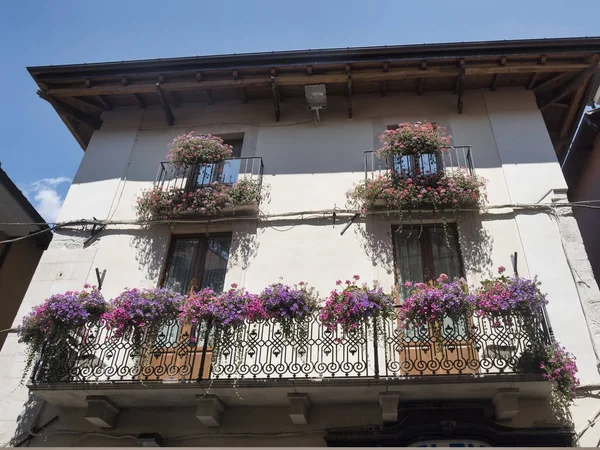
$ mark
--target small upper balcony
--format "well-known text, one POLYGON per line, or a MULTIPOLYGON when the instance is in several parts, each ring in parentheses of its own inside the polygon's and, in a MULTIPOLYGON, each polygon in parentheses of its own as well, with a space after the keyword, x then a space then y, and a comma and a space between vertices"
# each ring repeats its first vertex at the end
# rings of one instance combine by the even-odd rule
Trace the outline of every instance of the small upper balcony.
POLYGON ((151 219, 190 218, 239 215, 253 215, 257 214, 262 194, 264 165, 261 157, 234 157, 215 163, 189 164, 178 164, 166 161, 161 162, 153 189, 144 193, 138 203, 138 214, 151 219))
POLYGON ((434 333, 428 325, 409 327, 402 326, 398 316, 389 317, 378 324, 366 324, 354 331, 327 330, 316 313, 307 323, 297 325, 291 330, 283 330, 278 322, 266 320, 226 331, 205 322, 193 327, 180 325, 174 320, 163 326, 157 334, 138 340, 116 336, 102 324, 92 324, 70 335, 68 341, 55 342, 48 340, 34 369, 30 387, 38 395, 61 406, 84 406, 86 395, 114 395, 117 388, 120 403, 134 405, 183 404, 209 389, 212 393, 232 399, 232 386, 246 390, 244 396, 256 404, 267 403, 279 391, 300 385, 316 401, 327 401, 338 396, 354 401, 361 401, 389 386, 402 390, 407 399, 466 396, 470 398, 488 397, 501 387, 517 388, 533 396, 546 394, 550 387, 527 357, 533 347, 550 343, 550 332, 543 317, 532 320, 516 315, 497 324, 486 318, 474 316, 457 321, 447 317, 442 322, 442 333, 434 333))
POLYGON ((444 146, 441 152, 433 153, 427 153, 416 155, 382 155, 375 151, 365 151, 365 180, 374 179, 379 176, 390 174, 405 177, 413 177, 417 175, 440 175, 444 174, 451 175, 459 171, 465 171, 470 175, 475 175, 471 146, 444 146))
POLYGON ((475 173, 471 146, 446 146, 431 152, 420 151, 415 154, 393 154, 389 152, 373 151, 364 151, 365 165, 365 179, 351 190, 348 194, 351 203, 363 211, 383 209, 398 212, 418 209, 422 210, 467 209, 476 210, 483 206, 486 200, 484 180, 475 173))

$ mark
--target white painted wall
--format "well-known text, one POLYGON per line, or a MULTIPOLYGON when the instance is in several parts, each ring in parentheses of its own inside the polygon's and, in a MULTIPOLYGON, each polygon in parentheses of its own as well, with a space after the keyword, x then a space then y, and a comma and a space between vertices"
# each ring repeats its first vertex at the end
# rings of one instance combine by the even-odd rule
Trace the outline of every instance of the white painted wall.
MULTIPOLYGON (((332 97, 320 123, 315 125, 301 101, 286 100, 282 105, 282 121, 276 124, 271 102, 182 105, 176 109, 176 127, 166 127, 160 109, 125 108, 103 113, 104 127, 94 134, 58 220, 88 218, 127 220, 135 218, 133 207, 140 191, 151 187, 172 137, 191 130, 222 135, 244 132, 243 156, 262 156, 265 167, 264 183, 270 187, 270 200, 260 206, 265 214, 330 209, 346 205, 345 192, 364 177, 363 151, 372 149, 385 126, 403 121, 430 120, 448 126, 454 145, 471 145, 477 173, 487 178, 489 205, 535 202, 549 190, 566 186, 533 94, 521 89, 501 89, 496 92, 467 91, 463 115, 456 113, 456 97, 448 93, 429 93, 421 97, 410 95, 390 95, 384 98, 356 96, 353 100, 354 119, 347 119, 345 100, 332 97)), ((244 257, 242 249, 232 255, 227 280, 257 291, 281 277, 288 282, 307 281, 324 296, 335 287, 335 280, 358 274, 364 280, 380 280, 385 287, 393 285, 393 262, 390 231, 392 222, 386 218, 357 221, 343 236, 339 236, 344 223, 319 222, 257 223, 244 222, 185 228, 199 232, 228 229, 234 232, 234 249, 242 237, 256 248, 244 257), (378 237, 383 245, 377 251, 367 248, 361 229, 378 237)), ((466 214, 461 221, 461 243, 467 275, 473 285, 493 273, 498 265, 510 266, 510 254, 518 251, 520 275, 538 275, 550 299, 549 311, 556 337, 577 355, 583 384, 600 383, 595 357, 576 286, 563 251, 556 222, 544 212, 524 213, 507 208, 484 214, 466 214)), ((171 232, 181 232, 183 228, 163 226, 143 231, 134 226, 108 227, 86 250, 81 247, 88 234, 59 232, 43 257, 15 322, 49 294, 80 287, 86 282, 95 283, 94 267, 107 271, 103 292, 110 297, 127 287, 151 287, 159 281, 171 232)), ((0 397, 9 405, 0 411, 0 440, 6 441, 15 433, 17 417, 27 396, 27 389, 19 386, 24 348, 10 335, 0 356, 0 363, 5 377, 0 386, 0 397)), ((577 416, 578 426, 588 420, 589 403, 577 416)), ((79 427, 80 423, 65 418, 60 428, 79 427)))

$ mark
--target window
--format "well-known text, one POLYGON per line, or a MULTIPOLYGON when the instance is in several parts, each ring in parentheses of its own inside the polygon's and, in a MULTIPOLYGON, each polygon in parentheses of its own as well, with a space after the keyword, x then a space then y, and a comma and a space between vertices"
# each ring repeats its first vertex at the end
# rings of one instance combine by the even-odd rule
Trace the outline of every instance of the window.
POLYGON ((217 164, 208 164, 197 168, 197 175, 194 177, 195 181, 195 186, 201 186, 216 182, 224 184, 232 184, 237 182, 240 169, 240 160, 243 141, 243 139, 232 139, 228 140, 224 140, 224 143, 233 146, 233 159, 228 160, 217 164))
MULTIPOLYGON (((432 153, 427 153, 416 156, 412 155, 407 155, 403 156, 397 155, 393 155, 390 163, 393 170, 397 175, 413 176, 418 173, 427 174, 433 174, 438 173, 438 167, 440 170, 443 166, 443 162, 438 154, 432 153)), ((392 130, 397 129, 399 125, 391 125, 386 128, 392 130)))
MULTIPOLYGON (((201 236, 185 237, 173 237, 164 278, 164 286, 177 292, 185 294, 205 288, 209 288, 218 294, 224 290, 225 279, 231 243, 231 233, 201 236)), ((159 333, 156 344, 157 347, 173 348, 178 347, 182 330, 179 325, 166 324, 159 333)), ((190 336, 196 335, 192 330, 190 336)))
MULTIPOLYGON (((457 230, 455 224, 448 224, 446 233, 441 224, 409 227, 404 226, 400 232, 399 227, 393 227, 393 233, 394 253, 398 291, 401 295, 401 300, 408 296, 409 289, 404 287, 404 283, 408 281, 413 283, 422 282, 426 283, 436 279, 440 273, 445 273, 451 279, 464 275, 459 247, 457 230)), ((464 334, 464 323, 455 324, 451 320, 445 319, 443 328, 445 335, 447 332, 460 335, 464 334)), ((427 330, 418 330, 418 336, 427 336, 427 330)), ((416 329, 406 335, 414 340, 416 329)))
POLYGON ((164 282, 165 287, 187 295, 191 289, 195 291, 205 288, 210 288, 216 292, 223 292, 231 242, 231 234, 216 234, 199 237, 174 237, 172 243, 165 273, 164 282))

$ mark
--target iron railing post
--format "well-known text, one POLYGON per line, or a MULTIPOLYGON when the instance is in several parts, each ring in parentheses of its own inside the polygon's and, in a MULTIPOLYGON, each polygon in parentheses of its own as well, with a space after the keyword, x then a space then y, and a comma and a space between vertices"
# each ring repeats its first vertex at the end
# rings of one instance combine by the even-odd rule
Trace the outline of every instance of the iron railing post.
POLYGON ((205 365, 207 352, 208 344, 210 333, 212 326, 212 321, 208 321, 204 339, 201 358, 199 374, 199 377, 197 381, 199 381, 203 380, 204 372, 204 367, 205 365))
POLYGON ((379 374, 379 369, 378 346, 378 337, 377 322, 377 318, 374 317, 373 320, 373 339, 374 361, 374 375, 375 379, 379 379, 380 375, 379 374))

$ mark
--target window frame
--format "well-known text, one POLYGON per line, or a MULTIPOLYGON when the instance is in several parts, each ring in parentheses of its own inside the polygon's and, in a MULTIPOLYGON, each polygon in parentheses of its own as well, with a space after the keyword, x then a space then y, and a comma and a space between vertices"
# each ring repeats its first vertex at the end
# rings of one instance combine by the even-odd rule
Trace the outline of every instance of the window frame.
MULTIPOLYGON (((423 227, 423 232, 419 238, 421 250, 421 261, 423 268, 423 277, 424 283, 435 280, 438 274, 433 274, 434 266, 434 260, 433 249, 431 241, 431 230, 441 224, 437 223, 428 223, 430 224, 408 225, 402 225, 402 230, 416 230, 420 232, 421 226, 423 227), (426 235, 427 239, 424 238, 426 235)), ((395 224, 391 226, 392 238, 392 245, 394 264, 394 283, 399 296, 398 301, 401 301, 402 286, 400 286, 400 282, 398 274, 397 247, 395 234, 401 225, 395 224)), ((460 242, 460 237, 458 233, 457 223, 451 222, 444 226, 453 228, 454 234, 453 238, 455 242, 457 250, 457 256, 459 264, 459 272, 461 277, 466 277, 463 257, 460 242)))
MULTIPOLYGON (((430 174, 443 174, 444 170, 444 161, 442 156, 438 153, 428 153, 417 156, 411 155, 398 156, 398 163, 400 168, 402 167, 402 161, 404 158, 409 169, 407 173, 403 173, 401 169, 400 171, 396 170, 396 159, 397 155, 390 155, 386 160, 386 166, 390 167, 392 174, 400 176, 409 176, 414 177, 417 173, 417 169, 422 175, 423 171, 422 168, 423 157, 428 154, 429 162, 429 166, 431 165, 432 157, 435 161, 435 172, 430 172, 430 174)), ((387 125, 385 130, 394 130, 398 129, 398 124, 394 125, 387 125)), ((432 122, 434 129, 439 125, 435 122, 432 122)))
MULTIPOLYGON (((202 164, 195 165, 190 168, 187 190, 197 189, 215 182, 226 185, 234 184, 237 181, 229 182, 221 180, 226 162, 233 160, 240 159, 242 154, 244 138, 242 134, 242 137, 236 138, 223 139, 223 143, 226 144, 231 145, 233 149, 233 153, 231 158, 227 160, 218 163, 202 164), (198 181, 202 168, 211 166, 210 179, 209 179, 200 183, 198 181), (236 157, 236 149, 238 154, 236 157)), ((238 172, 236 179, 239 177, 239 169, 238 172)))
POLYGON ((196 279, 196 285, 197 289, 202 280, 202 275, 205 268, 209 238, 212 237, 229 237, 232 243, 234 233, 225 231, 226 232, 200 233, 172 234, 167 251, 167 256, 160 279, 160 287, 165 287, 166 285, 169 269, 173 260, 175 244, 177 240, 194 239, 199 239, 196 257, 193 264, 192 271, 192 277, 187 292, 182 292, 182 295, 187 295, 194 285, 192 280, 196 279))

